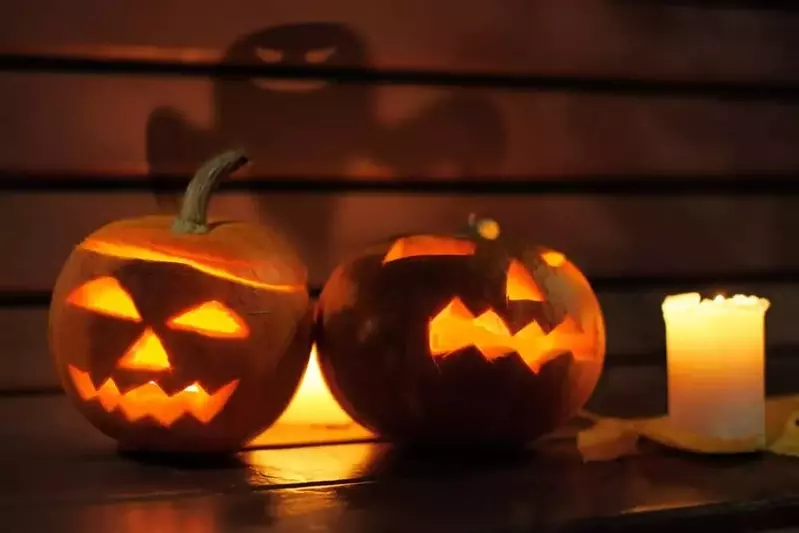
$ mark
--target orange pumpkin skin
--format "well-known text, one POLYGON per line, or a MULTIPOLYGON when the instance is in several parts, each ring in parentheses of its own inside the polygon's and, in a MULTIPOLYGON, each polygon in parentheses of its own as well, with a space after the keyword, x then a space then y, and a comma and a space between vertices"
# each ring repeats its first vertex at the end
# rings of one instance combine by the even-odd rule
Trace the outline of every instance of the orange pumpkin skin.
POLYGON ((170 452, 222 453, 235 451, 272 424, 287 406, 301 378, 309 357, 312 316, 306 285, 306 270, 289 245, 268 227, 244 222, 205 223, 204 212, 213 183, 247 161, 241 152, 228 152, 209 162, 191 182, 202 198, 187 191, 183 214, 173 223, 173 217, 155 216, 112 222, 85 239, 71 254, 57 280, 50 309, 49 336, 51 351, 64 388, 73 402, 92 424, 128 449, 170 452), (195 209, 185 209, 193 201, 195 209))
POLYGON ((417 235, 392 240, 372 248, 336 269, 324 287, 317 307, 315 333, 321 369, 333 394, 354 420, 383 436, 399 442, 430 445, 521 446, 562 424, 587 402, 601 374, 605 350, 604 324, 600 306, 586 278, 562 254, 540 247, 517 247, 495 239, 498 226, 492 221, 475 221, 470 232, 461 236, 417 235))

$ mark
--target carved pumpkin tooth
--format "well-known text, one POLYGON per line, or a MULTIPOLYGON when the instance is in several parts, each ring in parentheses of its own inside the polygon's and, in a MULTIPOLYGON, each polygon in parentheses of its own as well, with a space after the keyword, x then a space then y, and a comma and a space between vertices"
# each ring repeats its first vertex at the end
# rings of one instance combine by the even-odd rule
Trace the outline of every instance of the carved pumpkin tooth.
POLYGON ((152 418, 167 428, 184 415, 191 415, 199 421, 207 424, 222 410, 239 384, 239 379, 231 381, 212 394, 208 393, 197 381, 172 395, 167 394, 154 380, 133 388, 125 393, 120 392, 112 378, 107 380, 96 390, 87 373, 71 365, 68 371, 82 399, 87 400, 96 400, 109 414, 118 408, 128 420, 133 422, 146 418, 152 418))
POLYGON ((207 161, 189 182, 178 217, 155 215, 112 222, 89 235, 73 250, 57 279, 50 308, 50 350, 74 405, 96 426, 129 448, 185 452, 233 452, 274 423, 298 386, 310 354, 312 316, 307 289, 307 271, 291 244, 271 227, 244 221, 209 223, 207 215, 211 194, 217 183, 249 161, 243 151, 231 150, 207 161), (181 391, 174 391, 166 384, 190 375, 193 383, 181 391), (210 395, 201 383, 217 383, 219 373, 229 378, 217 391, 210 395), (129 382, 145 374, 153 380, 128 388, 129 382), (268 314, 269 320, 250 316, 251 309, 268 314), (127 325, 118 332, 107 325, 116 321, 127 325), (93 382, 92 375, 110 376, 101 383, 93 382), (265 406, 263 389, 272 386, 265 406))

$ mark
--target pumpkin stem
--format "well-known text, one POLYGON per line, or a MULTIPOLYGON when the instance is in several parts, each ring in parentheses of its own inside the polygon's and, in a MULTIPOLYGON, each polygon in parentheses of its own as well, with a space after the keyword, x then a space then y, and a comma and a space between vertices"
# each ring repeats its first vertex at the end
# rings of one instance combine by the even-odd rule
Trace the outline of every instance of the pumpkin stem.
POLYGON ((488 240, 494 240, 498 238, 500 233, 500 226, 494 219, 488 218, 479 218, 475 213, 470 213, 468 220, 468 225, 470 230, 476 237, 488 240))
POLYGON ((209 231, 207 215, 211 194, 221 180, 227 177, 249 161, 243 150, 229 150, 205 162, 195 174, 187 188, 182 203, 180 213, 171 226, 172 232, 183 234, 203 234, 209 231))

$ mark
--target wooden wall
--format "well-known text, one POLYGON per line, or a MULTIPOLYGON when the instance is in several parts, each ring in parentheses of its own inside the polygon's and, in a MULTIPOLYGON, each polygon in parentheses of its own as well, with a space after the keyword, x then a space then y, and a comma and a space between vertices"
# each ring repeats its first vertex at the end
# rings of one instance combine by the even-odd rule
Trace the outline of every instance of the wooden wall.
POLYGON ((245 146, 255 162, 246 173, 223 188, 211 207, 217 214, 269 221, 286 231, 310 265, 311 282, 317 289, 335 264, 366 243, 398 231, 458 229, 472 210, 494 216, 506 229, 565 251, 592 279, 607 313, 610 363, 663 360, 661 301, 665 294, 686 289, 756 292, 774 302, 768 316, 769 348, 776 355, 799 343, 793 319, 799 312, 799 250, 792 238, 799 221, 799 13, 774 3, 718 2, 508 0, 369 2, 362 0, 242 0, 226 6, 209 0, 159 2, 7 0, 0 5, 0 189, 0 248, 6 252, 0 267, 0 391, 57 388, 46 350, 46 312, 50 288, 71 247, 95 228, 113 219, 172 210, 191 170, 201 159, 230 146, 245 146))

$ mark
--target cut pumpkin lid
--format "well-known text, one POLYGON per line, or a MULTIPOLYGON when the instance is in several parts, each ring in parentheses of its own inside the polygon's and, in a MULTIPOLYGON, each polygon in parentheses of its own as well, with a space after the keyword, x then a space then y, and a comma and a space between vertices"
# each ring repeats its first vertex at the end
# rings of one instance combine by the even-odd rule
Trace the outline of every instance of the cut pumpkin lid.
POLYGON ((212 276, 259 288, 283 292, 296 292, 306 290, 307 278, 306 268, 288 243, 268 227, 244 221, 210 223, 210 231, 202 234, 175 233, 169 230, 174 218, 169 216, 148 216, 143 218, 115 221, 101 228, 87 238, 79 245, 79 249, 111 257, 149 261, 182 264, 212 276))

